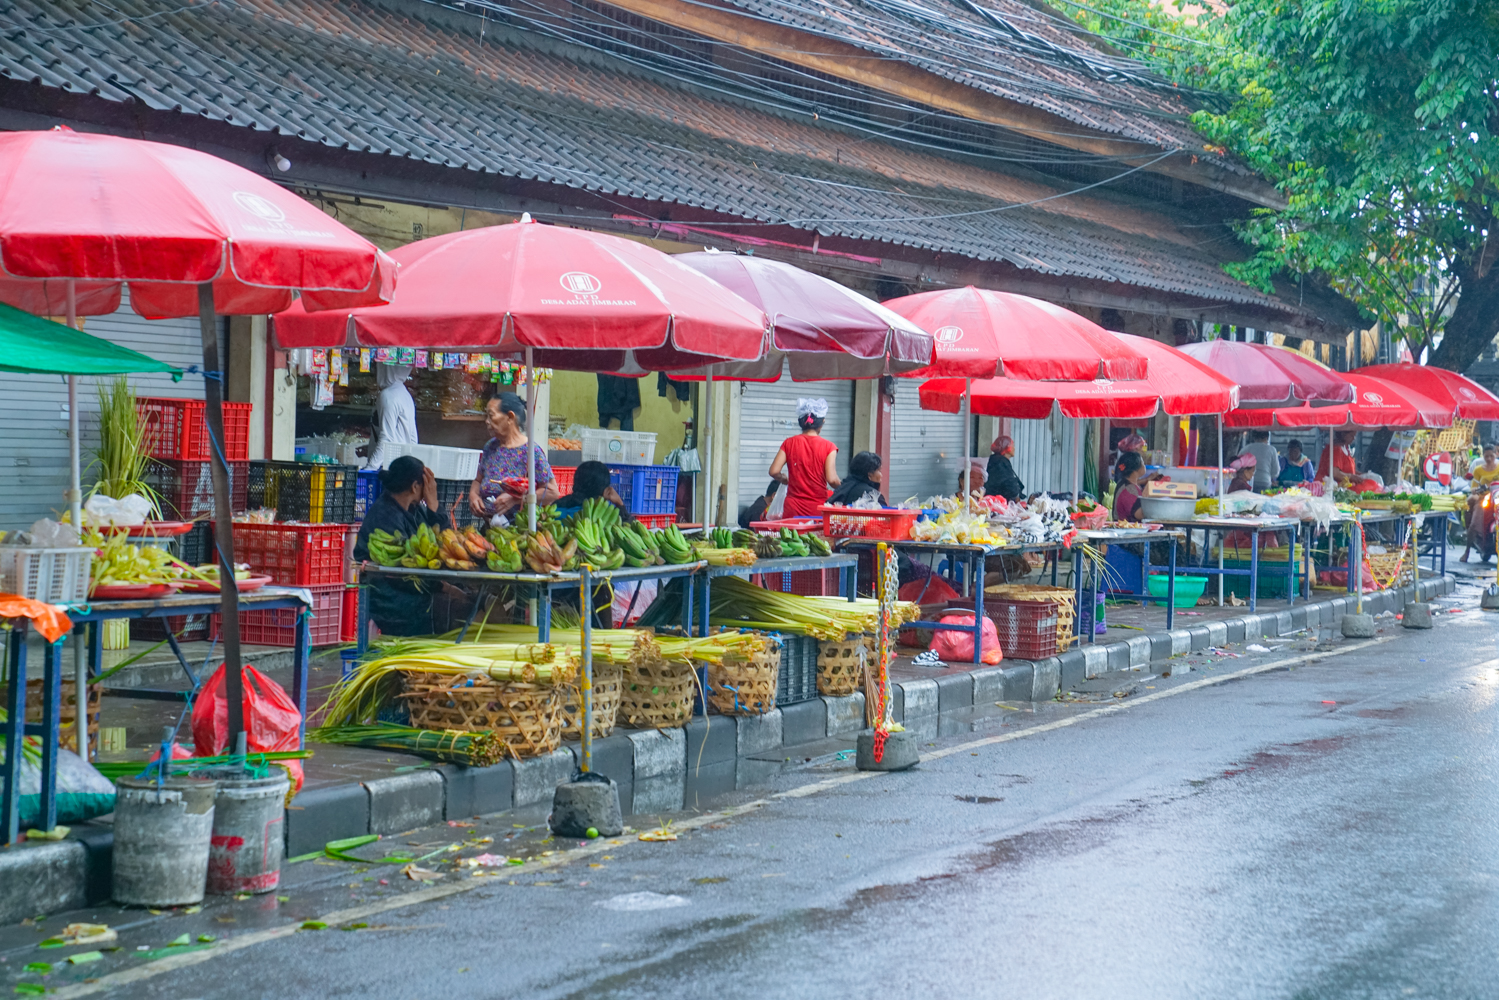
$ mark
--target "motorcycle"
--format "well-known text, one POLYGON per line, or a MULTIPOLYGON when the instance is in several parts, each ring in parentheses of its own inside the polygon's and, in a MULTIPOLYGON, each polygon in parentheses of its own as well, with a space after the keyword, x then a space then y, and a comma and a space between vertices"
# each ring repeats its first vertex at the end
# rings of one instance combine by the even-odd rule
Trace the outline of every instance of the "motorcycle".
POLYGON ((1469 528, 1469 540, 1471 545, 1478 550, 1484 563, 1496 554, 1496 527, 1499 527, 1499 480, 1482 489, 1476 502, 1471 509, 1469 528))

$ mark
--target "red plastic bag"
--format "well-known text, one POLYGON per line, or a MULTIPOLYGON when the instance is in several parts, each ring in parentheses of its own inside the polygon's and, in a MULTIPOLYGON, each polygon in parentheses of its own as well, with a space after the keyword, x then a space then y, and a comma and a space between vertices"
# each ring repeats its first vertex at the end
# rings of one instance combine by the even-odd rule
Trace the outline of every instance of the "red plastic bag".
MULTIPOLYGON (((938 653, 942 660, 949 662, 971 662, 973 658, 973 635, 969 632, 942 630, 935 632, 930 649, 938 653)), ((982 628, 981 662, 991 665, 998 664, 1003 659, 995 623, 985 615, 982 628)), ((972 627, 974 623, 974 615, 948 615, 940 620, 942 624, 972 627)))
MULTIPOLYGON (((302 717, 295 704, 283 688, 247 663, 243 668, 243 716, 249 753, 299 750, 299 733, 302 717)), ((217 756, 231 751, 228 744, 227 701, 225 694, 225 667, 221 664, 199 693, 192 710, 192 729, 198 756, 217 756)), ((289 774, 291 781, 290 797, 300 791, 303 781, 301 760, 277 761, 289 774)))

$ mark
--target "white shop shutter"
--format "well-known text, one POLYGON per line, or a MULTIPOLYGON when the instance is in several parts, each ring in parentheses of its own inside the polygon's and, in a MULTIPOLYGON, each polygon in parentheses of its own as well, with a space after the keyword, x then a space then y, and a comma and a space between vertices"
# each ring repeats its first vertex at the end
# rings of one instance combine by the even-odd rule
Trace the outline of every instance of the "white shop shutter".
POLYGON ((797 400, 802 397, 820 397, 827 400, 829 409, 821 435, 839 448, 836 463, 840 476, 846 474, 851 453, 855 383, 850 380, 794 382, 784 370, 782 379, 775 383, 745 383, 741 400, 738 499, 741 511, 749 506, 770 481, 769 467, 784 440, 799 433, 796 418, 797 400))
MULTIPOLYGON (((0 530, 24 529, 43 516, 56 516, 65 509, 64 496, 68 486, 67 387, 64 377, 0 372, 0 530)), ((181 367, 203 363, 197 318, 159 321, 145 321, 122 303, 122 309, 113 315, 86 318, 83 332, 141 352, 160 361, 181 367)), ((84 494, 91 480, 88 468, 98 437, 96 379, 92 377, 80 377, 78 390, 82 431, 84 494)), ((202 397, 202 376, 188 375, 175 384, 167 374, 128 375, 139 396, 202 397)))
MULTIPOLYGON (((924 499, 935 494, 954 495, 957 490, 963 450, 963 415, 924 410, 919 405, 919 382, 898 379, 891 428, 891 455, 885 478, 887 499, 897 504, 911 498, 924 499)), ((988 442, 984 442, 980 455, 987 461, 988 442)), ((970 451, 978 449, 978 442, 970 437, 970 451)))
MULTIPOLYGON (((1080 422, 1065 418, 1054 408, 1051 416, 1043 420, 1012 420, 1011 435, 1016 447, 1012 463, 1028 494, 1039 492, 1069 492, 1073 491, 1074 445, 1080 422)), ((1078 463, 1084 462, 1084 456, 1078 454, 1078 463)))

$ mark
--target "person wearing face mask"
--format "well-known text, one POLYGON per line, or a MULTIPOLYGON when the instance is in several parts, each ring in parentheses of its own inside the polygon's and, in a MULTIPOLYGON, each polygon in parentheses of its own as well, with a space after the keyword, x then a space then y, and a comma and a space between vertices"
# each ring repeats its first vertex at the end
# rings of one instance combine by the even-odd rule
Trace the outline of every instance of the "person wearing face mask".
POLYGON ((393 446, 418 443, 415 402, 405 384, 412 374, 412 367, 404 365, 380 364, 377 373, 378 396, 376 400, 372 422, 372 439, 366 469, 382 469, 398 456, 393 446))
MULTIPOLYGON (((492 436, 482 451, 478 472, 469 490, 469 506, 474 515, 487 519, 499 513, 512 518, 526 501, 503 488, 506 480, 525 479, 527 475, 526 436, 526 409, 524 401, 515 393, 501 392, 489 399, 485 408, 485 423, 492 436)), ((540 444, 533 443, 535 476, 541 487, 536 496, 538 507, 555 503, 561 495, 545 451, 540 444)))

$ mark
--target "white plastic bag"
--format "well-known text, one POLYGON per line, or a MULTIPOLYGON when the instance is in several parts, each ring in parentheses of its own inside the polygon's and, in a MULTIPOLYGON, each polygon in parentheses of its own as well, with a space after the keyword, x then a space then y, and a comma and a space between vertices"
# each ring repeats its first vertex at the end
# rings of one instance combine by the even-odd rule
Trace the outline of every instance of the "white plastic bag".
POLYGON ((84 505, 86 523, 104 526, 124 527, 142 525, 155 512, 150 501, 136 493, 122 499, 116 499, 95 493, 84 505))
POLYGON ((778 486, 771 502, 767 507, 764 518, 769 521, 778 520, 783 517, 787 489, 787 485, 783 483, 778 486))

